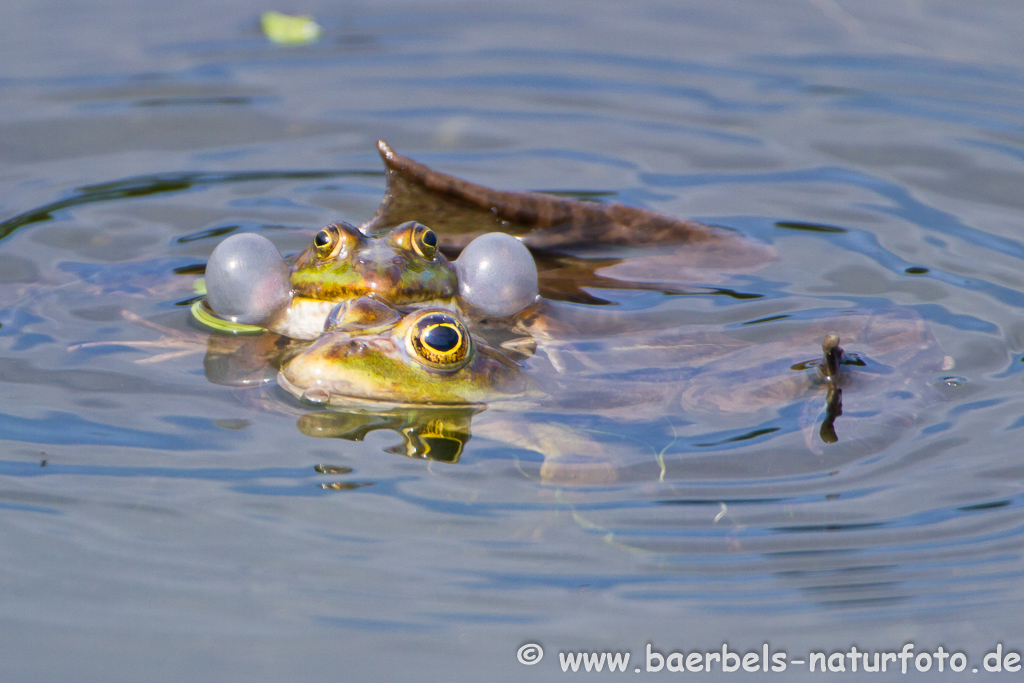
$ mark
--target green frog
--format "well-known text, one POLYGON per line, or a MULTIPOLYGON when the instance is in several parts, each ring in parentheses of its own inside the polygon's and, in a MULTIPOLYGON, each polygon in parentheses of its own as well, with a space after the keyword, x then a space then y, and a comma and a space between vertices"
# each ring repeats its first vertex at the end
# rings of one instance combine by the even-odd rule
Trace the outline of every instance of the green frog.
POLYGON ((311 403, 322 405, 340 404, 344 407, 363 405, 419 405, 442 406, 484 404, 505 398, 526 396, 531 392, 530 382, 509 354, 500 352, 478 336, 474 336, 460 317, 447 309, 432 307, 419 308, 405 314, 379 299, 365 297, 338 306, 328 320, 323 335, 284 364, 277 380, 288 391, 311 403))
POLYGON ((436 233, 420 223, 410 221, 370 236, 344 221, 331 224, 318 231, 310 245, 289 264, 268 240, 256 234, 238 234, 222 242, 212 255, 206 271, 207 308, 197 309, 200 319, 209 321, 211 312, 233 323, 254 324, 295 339, 313 340, 322 332, 326 318, 336 304, 369 295, 382 297, 397 305, 430 305, 453 307, 458 285, 455 268, 439 250, 436 233))
POLYGON ((382 233, 366 234, 348 223, 338 222, 321 229, 314 238, 312 244, 297 256, 290 274, 290 284, 297 297, 335 302, 342 302, 373 294, 400 306, 420 302, 448 302, 456 295, 458 286, 455 270, 438 248, 438 237, 431 229, 415 221, 408 221, 382 233))

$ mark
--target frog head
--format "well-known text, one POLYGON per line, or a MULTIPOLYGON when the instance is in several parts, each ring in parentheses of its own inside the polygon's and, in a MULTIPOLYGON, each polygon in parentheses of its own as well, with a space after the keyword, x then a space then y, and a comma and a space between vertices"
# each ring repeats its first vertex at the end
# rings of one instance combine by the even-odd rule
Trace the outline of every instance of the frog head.
POLYGON ((279 383, 288 391, 312 403, 345 406, 368 403, 410 405, 479 405, 499 399, 521 396, 529 392, 530 384, 520 367, 505 354, 472 335, 461 318, 450 310, 434 307, 416 309, 404 314, 379 300, 366 297, 339 305, 329 318, 325 331, 313 344, 285 364, 278 376, 279 383))
POLYGON ((431 229, 414 221, 409 221, 380 234, 366 235, 348 223, 340 222, 329 225, 319 231, 311 244, 297 257, 290 275, 290 283, 296 297, 333 302, 349 301, 365 295, 375 295, 398 306, 428 302, 449 302, 458 294, 458 281, 454 267, 438 249, 438 238, 431 229))

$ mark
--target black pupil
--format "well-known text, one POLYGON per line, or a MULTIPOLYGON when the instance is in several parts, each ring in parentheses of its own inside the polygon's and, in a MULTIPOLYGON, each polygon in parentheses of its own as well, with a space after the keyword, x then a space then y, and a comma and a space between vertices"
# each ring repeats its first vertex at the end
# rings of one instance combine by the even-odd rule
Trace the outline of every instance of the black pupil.
POLYGON ((439 325, 428 329, 422 338, 422 342, 429 347, 441 352, 448 352, 455 348, 459 345, 461 336, 455 328, 449 325, 439 325))
POLYGON ((430 247, 436 247, 437 243, 437 238, 435 233, 430 230, 426 230, 422 236, 422 242, 426 245, 430 247))
POLYGON ((330 241, 330 237, 327 231, 320 231, 315 238, 315 245, 318 247, 323 247, 328 245, 330 241))

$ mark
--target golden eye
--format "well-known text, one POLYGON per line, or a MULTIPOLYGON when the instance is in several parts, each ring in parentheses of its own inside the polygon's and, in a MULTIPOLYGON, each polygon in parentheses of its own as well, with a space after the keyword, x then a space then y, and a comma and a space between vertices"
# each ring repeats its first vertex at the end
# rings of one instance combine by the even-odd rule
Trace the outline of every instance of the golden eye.
POLYGON ((336 235, 330 230, 325 228, 318 232, 314 240, 314 244, 316 248, 317 254, 320 258, 325 258, 329 256, 336 241, 336 235))
POLYGON ((438 239, 436 233, 429 228, 415 221, 408 221, 394 228, 390 237, 391 244, 397 248, 405 250, 411 250, 421 257, 429 261, 435 261, 438 253, 438 239))
POLYGON ((427 260, 433 261, 437 253, 437 246, 438 242, 436 234, 430 229, 424 226, 417 224, 412 235, 412 241, 415 251, 421 256, 427 260))
POLYGON ((460 320, 446 312, 431 312, 425 314, 411 325, 407 337, 407 347, 410 354, 424 364, 438 369, 455 370, 465 365, 469 361, 472 341, 468 331, 460 320))
POLYGON ((359 238, 357 229, 345 223, 336 223, 328 226, 319 231, 313 240, 317 258, 323 260, 336 257, 340 255, 344 256, 347 251, 358 242, 359 238))

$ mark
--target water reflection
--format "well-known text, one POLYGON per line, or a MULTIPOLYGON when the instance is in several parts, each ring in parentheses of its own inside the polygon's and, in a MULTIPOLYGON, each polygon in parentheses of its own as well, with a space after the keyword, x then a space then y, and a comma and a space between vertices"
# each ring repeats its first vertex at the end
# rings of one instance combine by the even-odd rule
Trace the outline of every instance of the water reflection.
POLYGON ((398 408, 376 412, 362 412, 320 411, 307 414, 299 418, 297 424, 299 431, 308 436, 323 438, 333 438, 351 441, 362 441, 369 433, 380 430, 391 431, 401 437, 401 443, 385 448, 385 452, 449 463, 458 463, 464 447, 471 437, 471 418, 483 409, 476 406, 460 408, 398 408))
POLYGON ((0 240, 22 227, 51 220, 60 212, 91 204, 188 191, 203 186, 271 180, 304 180, 346 177, 367 177, 382 176, 382 172, 362 171, 268 171, 213 173, 195 172, 159 174, 135 177, 77 188, 69 197, 30 210, 0 221, 0 240))
POLYGON ((815 361, 795 365, 792 369, 802 369, 816 366, 827 384, 827 391, 825 401, 825 414, 818 432, 821 441, 827 444, 837 443, 839 439, 835 429, 835 420, 842 415, 842 366, 854 366, 863 367, 867 365, 857 354, 848 354, 839 346, 840 338, 831 332, 825 338, 822 344, 823 357, 815 361))

